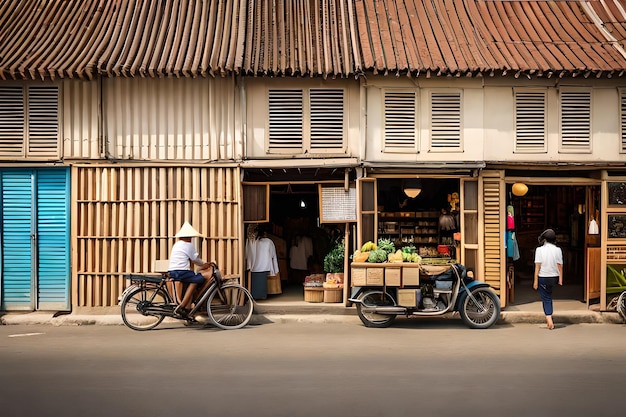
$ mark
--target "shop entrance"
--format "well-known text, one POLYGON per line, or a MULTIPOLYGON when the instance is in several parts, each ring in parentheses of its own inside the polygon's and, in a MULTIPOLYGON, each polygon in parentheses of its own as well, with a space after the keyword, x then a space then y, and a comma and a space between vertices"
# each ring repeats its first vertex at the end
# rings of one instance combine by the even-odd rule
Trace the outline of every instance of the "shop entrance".
POLYGON ((509 283, 509 301, 514 305, 537 301, 539 295, 532 289, 534 270, 534 254, 538 244, 538 236, 547 228, 553 228, 557 235, 557 245, 563 250, 563 286, 555 290, 555 298, 584 301, 585 295, 586 248, 587 220, 586 205, 588 186, 532 185, 524 196, 518 197, 511 192, 511 185, 507 185, 507 194, 507 270, 514 273, 514 278, 509 283), (511 211, 513 215, 514 223, 510 223, 511 211), (510 237, 513 231, 515 242, 510 237), (518 249, 514 250, 516 240, 518 249))

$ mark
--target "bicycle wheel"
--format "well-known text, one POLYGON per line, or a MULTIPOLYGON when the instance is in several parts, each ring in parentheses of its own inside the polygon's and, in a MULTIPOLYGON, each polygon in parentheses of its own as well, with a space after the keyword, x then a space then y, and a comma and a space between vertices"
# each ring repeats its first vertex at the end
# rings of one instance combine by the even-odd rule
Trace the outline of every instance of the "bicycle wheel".
POLYGON ((127 294, 123 299, 121 303, 121 313, 122 319, 125 325, 134 330, 140 331, 152 329, 161 323, 165 317, 162 313, 165 304, 169 303, 169 298, 163 289, 151 288, 138 288, 127 294))
POLYGON ((207 310, 210 320, 218 327, 225 330, 234 329, 238 329, 247 325, 251 318, 253 311, 253 299, 247 289, 237 284, 227 284, 213 291, 210 295, 207 301, 207 310))
POLYGON ((625 291, 623 292, 622 292, 618 299, 617 306, 617 310, 620 315, 625 322, 626 320, 626 291, 625 291))

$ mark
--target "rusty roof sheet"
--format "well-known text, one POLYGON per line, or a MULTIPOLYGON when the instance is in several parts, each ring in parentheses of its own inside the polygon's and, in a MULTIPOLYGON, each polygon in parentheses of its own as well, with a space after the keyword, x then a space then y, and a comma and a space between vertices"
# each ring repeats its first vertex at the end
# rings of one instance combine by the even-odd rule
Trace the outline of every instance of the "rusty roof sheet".
POLYGON ((250 75, 345 77, 367 72, 418 75, 475 75, 480 74, 569 75, 622 76, 626 67, 626 0, 330 0, 0 0, 0 78, 92 78, 96 75, 145 77, 226 75, 234 73, 250 75))

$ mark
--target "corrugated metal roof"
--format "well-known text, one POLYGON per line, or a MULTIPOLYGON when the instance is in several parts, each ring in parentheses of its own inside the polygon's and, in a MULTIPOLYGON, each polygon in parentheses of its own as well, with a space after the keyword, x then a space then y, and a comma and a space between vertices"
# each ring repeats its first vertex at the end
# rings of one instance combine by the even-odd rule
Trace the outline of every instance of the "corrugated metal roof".
POLYGON ((343 77, 371 71, 377 73, 444 75, 508 74, 543 75, 622 75, 626 65, 626 0, 550 1, 542 0, 168 0, 0 0, 0 78, 93 77, 98 74, 106 76, 199 76, 241 73, 249 75, 343 77))

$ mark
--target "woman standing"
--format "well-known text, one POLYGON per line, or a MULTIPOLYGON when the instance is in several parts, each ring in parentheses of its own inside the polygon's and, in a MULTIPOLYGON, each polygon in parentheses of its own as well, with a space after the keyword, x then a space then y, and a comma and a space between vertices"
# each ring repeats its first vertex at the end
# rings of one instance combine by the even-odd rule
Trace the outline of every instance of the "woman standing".
POLYGON ((542 301, 543 308, 547 323, 547 328, 551 330, 555 328, 552 317, 553 309, 552 290, 554 286, 563 284, 563 258, 561 248, 556 246, 556 235, 553 229, 546 229, 538 238, 540 246, 536 249, 535 256, 535 267, 533 288, 539 291, 542 301))

